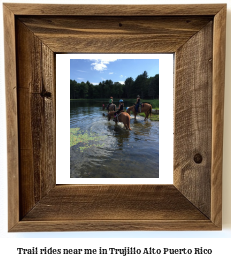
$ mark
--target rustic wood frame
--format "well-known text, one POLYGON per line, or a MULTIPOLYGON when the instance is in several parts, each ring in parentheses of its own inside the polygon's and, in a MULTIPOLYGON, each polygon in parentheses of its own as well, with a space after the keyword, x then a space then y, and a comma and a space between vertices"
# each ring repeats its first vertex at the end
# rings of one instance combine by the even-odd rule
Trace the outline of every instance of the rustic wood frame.
POLYGON ((4 27, 6 82, 8 169, 8 228, 10 232, 35 231, 141 230, 222 230, 221 208, 223 115, 225 52, 226 4, 192 5, 122 5, 79 5, 3 4, 4 14, 4 27), (68 53, 66 52, 84 53, 175 53, 174 173, 174 185, 55 185, 55 53, 68 53))

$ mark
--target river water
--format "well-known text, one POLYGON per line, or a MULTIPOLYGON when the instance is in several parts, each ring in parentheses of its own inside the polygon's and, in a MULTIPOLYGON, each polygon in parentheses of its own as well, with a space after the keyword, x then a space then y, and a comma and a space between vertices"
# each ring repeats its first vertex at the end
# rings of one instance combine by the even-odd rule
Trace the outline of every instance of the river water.
MULTIPOLYGON (((148 120, 144 121, 144 117, 138 115, 135 120, 132 114, 130 123, 131 131, 125 129, 123 123, 118 123, 117 127, 114 121, 108 121, 107 116, 107 111, 102 111, 102 102, 86 101, 71 101, 70 106, 70 177, 73 178, 159 178, 159 122, 148 120)), ((125 103, 125 107, 133 105, 125 103)))

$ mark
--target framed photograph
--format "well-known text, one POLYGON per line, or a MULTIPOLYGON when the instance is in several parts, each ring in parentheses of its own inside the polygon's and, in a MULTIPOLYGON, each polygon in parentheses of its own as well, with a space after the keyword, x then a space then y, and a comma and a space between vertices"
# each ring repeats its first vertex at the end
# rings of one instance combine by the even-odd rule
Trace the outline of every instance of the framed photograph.
MULTIPOLYGON (((80 5, 4 4, 5 72, 7 113, 8 181, 8 230, 12 232, 35 231, 69 231, 146 230, 222 230, 222 154, 223 132, 223 108, 225 77, 225 50, 226 4, 190 5, 80 5), (57 75, 63 74, 58 69, 58 57, 63 54, 88 55, 150 55, 169 54, 174 56, 172 98, 173 110, 167 112, 174 116, 168 126, 173 129, 173 133, 169 132, 171 141, 159 155, 170 169, 158 174, 172 176, 172 182, 158 184, 144 180, 139 183, 129 177, 130 183, 122 182, 118 183, 109 178, 105 184, 101 178, 88 178, 81 183, 56 183, 56 175, 60 170, 56 161, 62 162, 67 150, 60 151, 57 139, 61 139, 57 131, 62 106, 68 107, 58 101, 58 88, 57 75), (173 151, 172 159, 164 157, 165 151, 173 151), (55 157, 63 153, 63 157, 55 157), (93 179, 99 181, 91 183, 93 179)), ((70 89, 70 74, 67 85, 63 86, 63 94, 70 89)), ((167 99, 172 91, 166 91, 162 96, 167 99)), ((82 174, 94 175, 94 168, 82 174)), ((70 134, 70 111, 67 126, 70 134)), ((70 175, 70 157, 69 168, 63 175, 70 175)), ((126 134, 133 132, 120 127, 126 134)), ((70 135, 67 146, 70 154, 70 135)), ((67 68, 63 64, 63 72, 67 68)), ((68 100, 70 107, 70 96, 68 100)))
POLYGON ((56 54, 56 166, 56 184, 173 184, 173 179, 173 60, 174 54, 56 54), (119 101, 123 101, 125 120, 129 119, 129 131, 122 122, 116 122, 112 117, 109 121, 108 97, 114 100, 110 109, 114 110, 113 117, 119 109, 119 101), (135 118, 133 109, 137 99, 136 93, 140 93, 140 107, 135 118))

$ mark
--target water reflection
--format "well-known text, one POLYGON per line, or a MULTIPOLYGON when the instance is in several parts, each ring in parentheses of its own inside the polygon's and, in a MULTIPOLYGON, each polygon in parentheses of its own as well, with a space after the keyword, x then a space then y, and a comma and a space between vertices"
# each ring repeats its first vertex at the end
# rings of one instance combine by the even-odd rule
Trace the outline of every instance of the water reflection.
POLYGON ((79 136, 84 138, 70 148, 71 157, 70 160, 70 174, 72 178, 159 178, 159 122, 144 121, 144 117, 138 116, 136 120, 131 116, 131 131, 125 129, 122 123, 115 124, 112 120, 108 122, 106 111, 102 112, 101 102, 76 102, 71 102, 70 109, 70 128, 79 128, 79 136))

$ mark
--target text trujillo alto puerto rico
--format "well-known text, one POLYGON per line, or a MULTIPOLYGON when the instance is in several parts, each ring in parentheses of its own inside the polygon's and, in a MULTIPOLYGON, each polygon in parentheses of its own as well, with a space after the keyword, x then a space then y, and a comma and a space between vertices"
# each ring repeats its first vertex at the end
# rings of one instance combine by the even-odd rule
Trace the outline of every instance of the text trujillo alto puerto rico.
POLYGON ((99 247, 98 249, 90 248, 82 248, 84 249, 78 248, 74 249, 64 248, 60 249, 60 248, 47 247, 41 248, 36 247, 28 248, 21 248, 17 248, 17 253, 21 255, 29 254, 30 255, 61 255, 59 254, 66 255, 120 255, 124 256, 133 255, 212 255, 212 249, 208 248, 199 247, 195 248, 157 248, 149 247, 141 249, 140 248, 132 247, 115 248, 111 247, 112 248, 107 248, 99 247))

